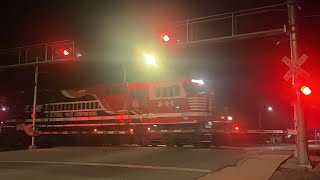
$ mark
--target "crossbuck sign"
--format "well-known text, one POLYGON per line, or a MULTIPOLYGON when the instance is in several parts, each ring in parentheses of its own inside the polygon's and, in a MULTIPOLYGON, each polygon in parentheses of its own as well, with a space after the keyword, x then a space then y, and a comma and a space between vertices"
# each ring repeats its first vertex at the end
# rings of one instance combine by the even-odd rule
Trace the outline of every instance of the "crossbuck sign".
POLYGON ((283 62, 290 67, 290 70, 285 74, 283 78, 287 81, 292 77, 295 75, 298 75, 306 79, 311 75, 300 67, 307 59, 309 57, 305 54, 304 54, 296 61, 295 62, 287 57, 285 57, 282 59, 282 63, 283 62))

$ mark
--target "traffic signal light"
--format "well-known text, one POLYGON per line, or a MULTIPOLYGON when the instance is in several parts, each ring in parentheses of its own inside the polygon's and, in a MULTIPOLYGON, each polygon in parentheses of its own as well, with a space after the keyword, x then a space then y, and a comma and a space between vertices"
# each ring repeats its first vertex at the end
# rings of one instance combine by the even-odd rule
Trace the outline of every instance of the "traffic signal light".
POLYGON ((240 128, 239 126, 235 126, 234 128, 237 132, 238 130, 239 132, 240 128))
POLYGON ((312 93, 311 89, 307 86, 302 86, 300 89, 303 94, 306 95, 310 95, 312 93))

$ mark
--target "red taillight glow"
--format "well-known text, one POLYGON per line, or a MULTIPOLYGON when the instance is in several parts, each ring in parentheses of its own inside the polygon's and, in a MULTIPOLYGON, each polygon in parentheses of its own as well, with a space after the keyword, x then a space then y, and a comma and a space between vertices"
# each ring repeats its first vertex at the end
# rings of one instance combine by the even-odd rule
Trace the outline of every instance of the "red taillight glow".
POLYGON ((132 132, 134 131, 133 128, 130 128, 129 131, 132 132))
POLYGON ((120 114, 119 117, 120 120, 124 120, 125 118, 125 114, 120 114))
POLYGON ((95 129, 92 131, 97 132, 97 129, 95 129))
POLYGON ((150 128, 149 126, 147 129, 148 131, 152 129, 150 128))
POLYGON ((240 129, 237 125, 234 129, 237 131, 240 130, 240 129))

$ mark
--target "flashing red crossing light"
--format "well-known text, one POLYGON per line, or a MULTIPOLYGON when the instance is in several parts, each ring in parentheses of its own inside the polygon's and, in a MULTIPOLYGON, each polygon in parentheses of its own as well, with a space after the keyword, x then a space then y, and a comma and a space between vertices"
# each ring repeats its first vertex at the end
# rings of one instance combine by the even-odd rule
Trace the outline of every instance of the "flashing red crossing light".
POLYGON ((161 35, 161 37, 164 42, 168 42, 170 40, 170 36, 168 34, 164 33, 161 35))
POLYGON ((70 54, 69 51, 65 50, 63 50, 63 54, 66 56, 68 56, 70 54))
POLYGON ((300 90, 301 90, 301 92, 305 95, 310 95, 312 93, 311 89, 307 86, 302 86, 300 90))
POLYGON ((70 47, 70 45, 61 45, 57 47, 54 47, 52 56, 52 60, 61 60, 74 59, 76 57, 80 57, 76 54, 75 53, 73 47, 70 47))
POLYGON ((63 48, 60 49, 61 54, 65 56, 69 56, 71 54, 70 51, 70 50, 63 48))

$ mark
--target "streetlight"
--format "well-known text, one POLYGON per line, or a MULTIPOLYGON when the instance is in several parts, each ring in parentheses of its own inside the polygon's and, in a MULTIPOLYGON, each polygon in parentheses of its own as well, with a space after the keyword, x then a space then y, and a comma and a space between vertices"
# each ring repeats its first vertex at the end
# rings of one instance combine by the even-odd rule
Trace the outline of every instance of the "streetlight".
MULTIPOLYGON (((259 122, 259 126, 260 130, 262 129, 261 122, 261 113, 259 109, 258 118, 259 122)), ((268 112, 272 112, 273 111, 273 107, 272 106, 268 106, 267 109, 268 112)))

